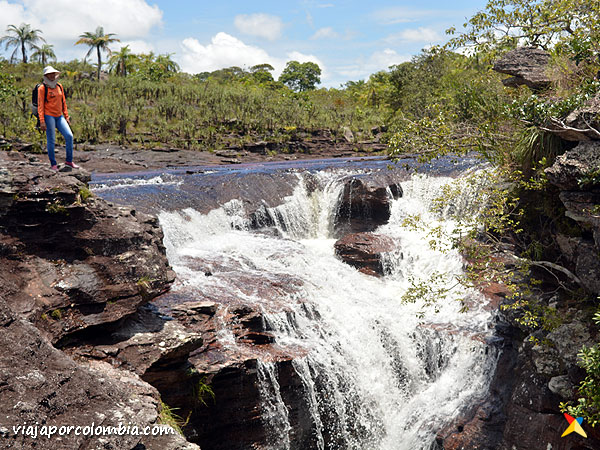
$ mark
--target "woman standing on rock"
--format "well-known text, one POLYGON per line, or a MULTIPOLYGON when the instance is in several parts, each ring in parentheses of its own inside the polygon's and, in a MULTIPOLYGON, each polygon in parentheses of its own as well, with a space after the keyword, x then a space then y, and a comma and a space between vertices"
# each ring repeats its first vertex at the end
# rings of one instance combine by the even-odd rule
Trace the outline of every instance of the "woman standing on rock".
POLYGON ((40 123, 40 130, 46 131, 47 141, 47 151, 51 165, 51 169, 57 171, 58 167, 55 157, 55 145, 56 129, 58 129, 65 139, 66 145, 66 165, 72 168, 80 168, 73 163, 73 136, 70 126, 70 120, 67 109, 66 100, 63 87, 57 81, 60 72, 55 69, 51 66, 44 67, 43 82, 38 89, 38 111, 40 123))

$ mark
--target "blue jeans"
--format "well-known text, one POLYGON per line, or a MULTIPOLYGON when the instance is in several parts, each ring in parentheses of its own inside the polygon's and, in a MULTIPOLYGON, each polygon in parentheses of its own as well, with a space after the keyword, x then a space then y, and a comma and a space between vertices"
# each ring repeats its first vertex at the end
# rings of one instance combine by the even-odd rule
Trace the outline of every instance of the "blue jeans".
POLYGON ((47 152, 51 165, 56 165, 55 152, 55 142, 56 134, 55 130, 58 129, 65 139, 66 145, 66 162, 72 162, 73 158, 73 134, 64 116, 54 117, 55 116, 44 115, 46 125, 47 147, 47 152))

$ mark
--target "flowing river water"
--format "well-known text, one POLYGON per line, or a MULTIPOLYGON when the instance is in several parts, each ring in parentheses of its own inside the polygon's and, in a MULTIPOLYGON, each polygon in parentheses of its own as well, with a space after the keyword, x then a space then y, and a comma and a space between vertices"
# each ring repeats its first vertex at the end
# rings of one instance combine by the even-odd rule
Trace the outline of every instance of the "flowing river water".
MULTIPOLYGON (((294 349, 293 368, 301 380, 312 427, 311 444, 305 448, 330 449, 416 450, 433 448, 436 432, 485 394, 498 357, 490 345, 492 316, 479 292, 456 286, 432 305, 421 300, 402 302, 402 297, 412 285, 429 285, 434 278, 440 286, 454 286, 463 269, 463 258, 444 241, 457 225, 449 213, 468 214, 477 196, 477 188, 465 182, 444 210, 432 210, 432 203, 449 183, 456 185, 457 171, 431 171, 427 174, 401 176, 402 196, 394 200, 390 191, 391 219, 375 231, 394 240, 397 248, 383 255, 385 275, 379 279, 362 273, 338 259, 334 253, 336 212, 345 181, 353 174, 387 170, 380 162, 368 165, 351 163, 299 168, 273 167, 271 172, 287 171, 291 191, 275 207, 265 204, 255 215, 272 218, 268 230, 258 228, 248 220, 247 201, 233 198, 200 212, 192 206, 200 200, 185 190, 187 185, 209 185, 218 177, 229 176, 224 169, 197 172, 95 177, 95 193, 112 201, 141 205, 153 198, 146 208, 158 213, 169 260, 178 276, 173 291, 202 292, 204 297, 237 297, 261 311, 277 347, 294 349), (293 280, 294 285, 275 301, 258 290, 240 289, 240 277, 244 276, 293 280), (414 217, 419 217, 419 227, 408 225, 414 217), (438 242, 431 248, 432 230, 438 242), (468 311, 461 311, 462 301, 469 305, 468 311), (205 261, 201 267, 189 261, 205 261), (206 276, 207 267, 214 276, 206 276)), ((267 430, 269 449, 294 449, 289 409, 283 400, 276 363, 266 358, 257 362, 262 419, 267 430)), ((223 348, 238 346, 234 334, 224 324, 218 336, 223 348)))

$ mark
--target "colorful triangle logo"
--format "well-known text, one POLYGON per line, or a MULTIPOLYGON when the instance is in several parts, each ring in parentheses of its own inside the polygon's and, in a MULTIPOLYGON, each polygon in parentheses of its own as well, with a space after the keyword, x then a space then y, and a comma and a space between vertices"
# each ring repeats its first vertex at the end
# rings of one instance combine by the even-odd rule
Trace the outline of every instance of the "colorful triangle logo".
POLYGON ((564 431, 561 437, 564 437, 574 432, 586 438, 587 438, 587 435, 581 426, 583 422, 583 417, 574 418, 565 412, 564 415, 569 424, 568 428, 564 431))

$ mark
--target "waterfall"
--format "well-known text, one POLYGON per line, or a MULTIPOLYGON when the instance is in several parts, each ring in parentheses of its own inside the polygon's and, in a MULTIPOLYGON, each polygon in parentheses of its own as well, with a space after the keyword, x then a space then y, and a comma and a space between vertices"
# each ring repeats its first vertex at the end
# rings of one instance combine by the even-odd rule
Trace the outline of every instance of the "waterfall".
MULTIPOLYGON (((305 350, 304 355, 294 360, 293 367, 299 378, 312 423, 312 448, 333 449, 413 450, 430 448, 438 430, 484 393, 495 364, 495 356, 484 342, 489 335, 490 313, 481 308, 480 293, 458 286, 449 291, 446 297, 431 305, 422 302, 404 303, 401 297, 416 283, 427 283, 432 278, 449 287, 463 272, 463 260, 447 239, 457 226, 449 213, 469 211, 475 203, 477 188, 466 183, 456 200, 443 211, 431 211, 432 200, 443 193, 454 179, 446 177, 414 176, 402 184, 404 196, 391 202, 391 218, 376 232, 391 237, 399 248, 384 255, 385 278, 376 278, 365 275, 335 258, 332 233, 336 208, 347 172, 323 171, 314 174, 312 184, 299 174, 297 188, 279 207, 264 207, 256 213, 255 221, 269 223, 276 232, 262 233, 251 230, 242 202, 234 200, 205 215, 190 209, 160 214, 169 261, 179 276, 174 289, 200 289, 206 296, 216 298, 236 297, 261 309, 278 346, 305 350), (260 289, 244 290, 237 281, 249 278, 266 281, 284 279, 288 282, 277 299, 262 295, 260 289), (205 277, 191 261, 202 261, 203 270, 210 270, 213 276, 205 277), (466 299, 471 306, 467 312, 461 312, 460 299, 466 299), (419 227, 407 226, 407 218, 419 220, 419 227), (429 245, 433 231, 437 237, 435 249, 429 245)), ((264 420, 272 449, 292 449, 293 431, 279 384, 274 362, 258 360, 258 378, 264 420)), ((222 345, 237 346, 231 334, 222 330, 222 345)))

